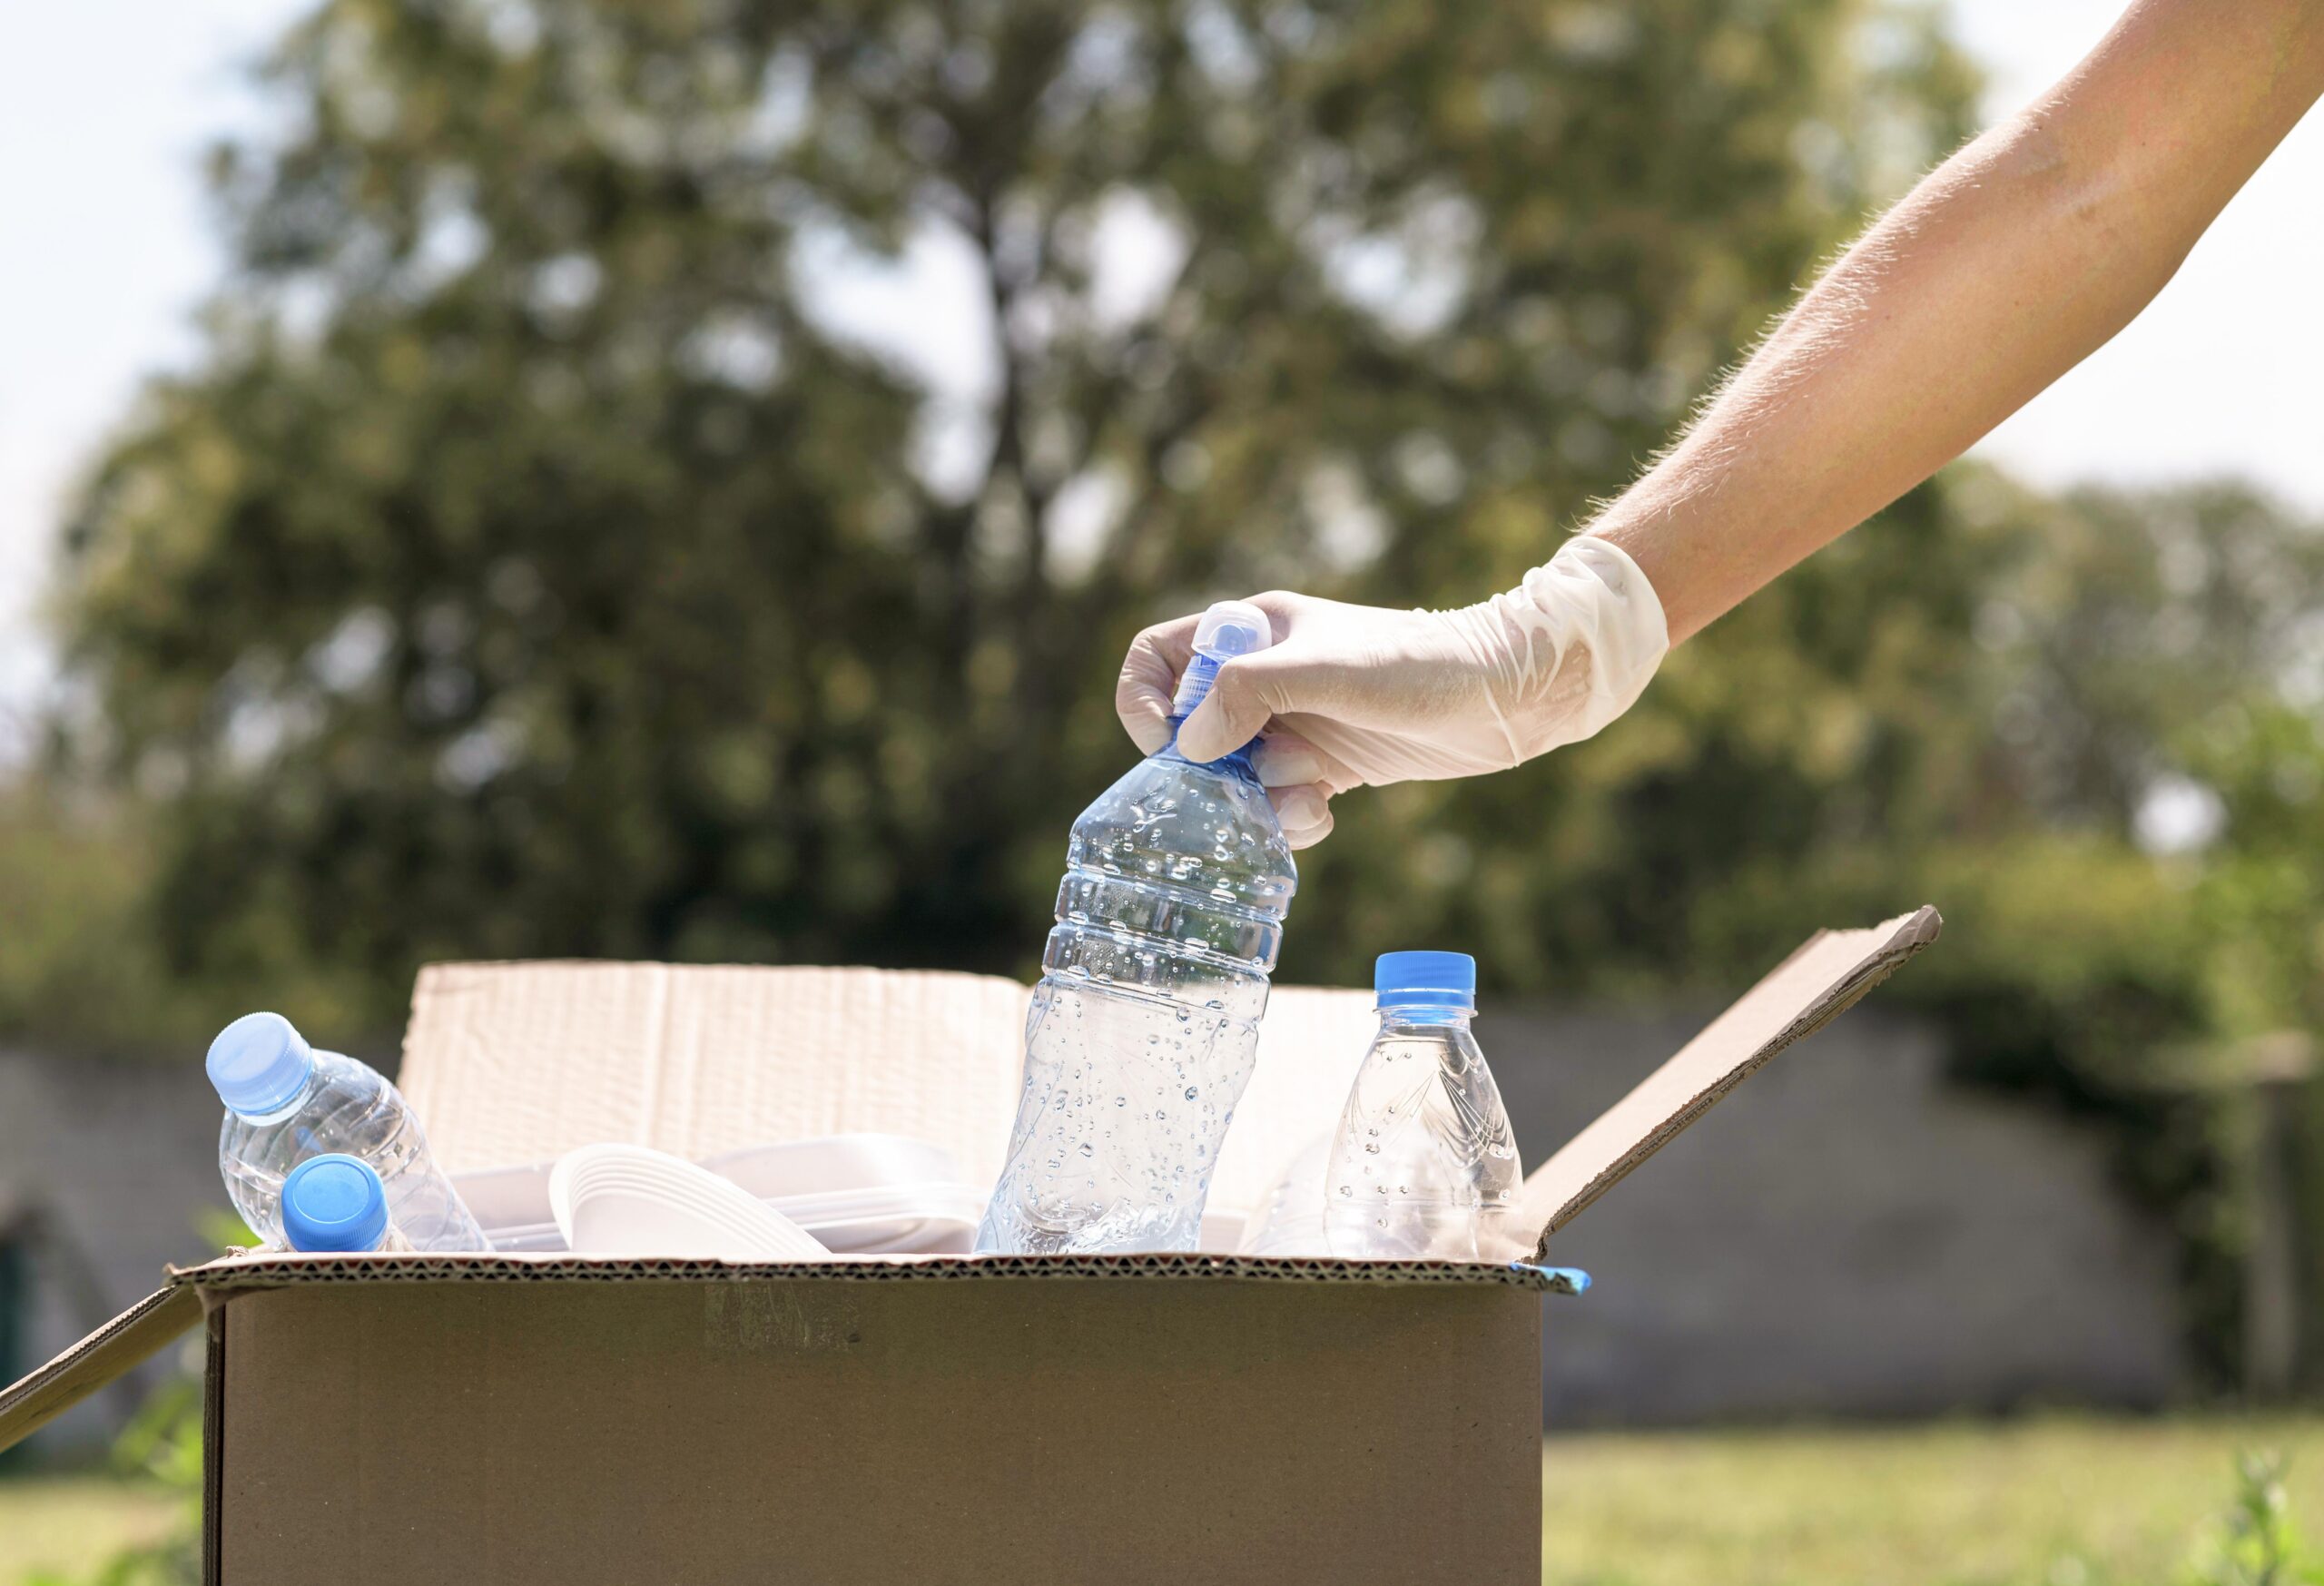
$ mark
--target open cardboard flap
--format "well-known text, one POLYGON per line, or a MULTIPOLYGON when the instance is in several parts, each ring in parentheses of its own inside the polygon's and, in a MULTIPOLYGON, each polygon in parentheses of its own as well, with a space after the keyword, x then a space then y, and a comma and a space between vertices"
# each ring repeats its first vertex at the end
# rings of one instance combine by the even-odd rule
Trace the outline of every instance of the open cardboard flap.
MULTIPOLYGON (((997 1176, 1014 1110, 1027 987, 996 977, 862 970, 548 962, 429 966, 418 979, 399 1083, 426 1121, 438 1158, 452 1172, 537 1162, 593 1141, 628 1141, 692 1157, 770 1141, 869 1130, 916 1136, 948 1148, 978 1183, 997 1176)), ((1937 935, 1941 919, 1927 906, 1866 930, 1820 932, 1525 1180, 1520 1222, 1539 1246, 1772 1056, 1827 1023, 1937 935)), ((263 1258, 196 1268, 0 1394, 0 1450, 13 1444, 162 1348, 201 1318, 204 1294, 298 1279, 291 1269, 323 1264, 345 1278, 684 1276, 684 1264, 554 1262, 503 1257, 263 1258)), ((1247 1207, 1287 1157, 1331 1125, 1371 1036, 1371 996, 1358 991, 1281 988, 1270 999, 1256 1070, 1215 1175, 1213 1198, 1247 1207)), ((1299 1264, 1209 1257, 1125 1257, 1078 1265, 1069 1276, 1289 1276, 1299 1264)), ((925 1276, 973 1278, 995 1262, 932 1257, 816 1269, 819 1276, 896 1277, 925 1266, 925 1276)), ((1430 1263, 1359 1264, 1386 1282, 1431 1281, 1430 1263)), ((789 1275, 740 1268, 722 1276, 743 1278, 789 1275)))
POLYGON ((0 1394, 0 1451, 15 1444, 161 1351, 202 1320, 203 1306, 198 1293, 189 1288, 171 1286, 149 1295, 0 1394))
POLYGON ((1943 921, 1935 907, 1925 907, 1870 929, 1818 932, 1614 1106, 1610 1108, 1526 1178, 1520 1204, 1521 1226, 1538 1229, 1542 1250, 1551 1236, 1778 1052, 1822 1029, 1936 937, 1943 921))

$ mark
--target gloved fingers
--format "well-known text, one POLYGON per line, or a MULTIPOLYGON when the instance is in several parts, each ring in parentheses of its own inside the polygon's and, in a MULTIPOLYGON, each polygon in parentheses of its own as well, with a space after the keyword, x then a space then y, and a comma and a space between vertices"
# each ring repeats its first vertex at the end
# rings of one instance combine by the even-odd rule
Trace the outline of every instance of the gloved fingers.
POLYGON ((1496 728, 1486 741, 1473 732, 1463 732, 1457 719, 1441 719, 1423 731, 1370 729, 1352 725, 1336 716, 1305 712, 1278 716, 1272 731, 1295 733, 1324 755, 1327 765, 1345 768, 1345 775, 1327 778, 1340 793, 1360 785, 1380 785, 1413 780, 1444 780, 1504 769, 1512 762, 1503 754, 1489 753, 1502 747, 1502 736, 1496 728))
POLYGON ((1190 616, 1148 627, 1137 635, 1127 653, 1118 682, 1115 704, 1119 720, 1142 754, 1154 754, 1168 743, 1172 698, 1178 680, 1191 658, 1193 638, 1199 617, 1190 616))
POLYGON ((1295 851, 1315 845, 1331 832, 1335 823, 1329 806, 1330 790, 1317 783, 1270 788, 1268 793, 1290 846, 1295 851))
POLYGON ((1269 788, 1286 788, 1304 783, 1322 783, 1325 773, 1323 754, 1304 739, 1293 734, 1277 731, 1263 736, 1252 754, 1252 765, 1261 783, 1269 788))
POLYGON ((1196 763, 1207 763, 1232 753, 1260 734, 1275 714, 1299 707, 1302 694, 1312 679, 1312 668, 1293 645, 1278 645, 1275 648, 1227 660, 1219 670, 1206 698, 1180 726, 1179 751, 1196 763))
POLYGON ((1251 754, 1252 763, 1261 783, 1268 788, 1289 787, 1304 783, 1315 783, 1328 796, 1362 785, 1364 779, 1348 765, 1326 753, 1299 733, 1287 728, 1279 717, 1251 754))

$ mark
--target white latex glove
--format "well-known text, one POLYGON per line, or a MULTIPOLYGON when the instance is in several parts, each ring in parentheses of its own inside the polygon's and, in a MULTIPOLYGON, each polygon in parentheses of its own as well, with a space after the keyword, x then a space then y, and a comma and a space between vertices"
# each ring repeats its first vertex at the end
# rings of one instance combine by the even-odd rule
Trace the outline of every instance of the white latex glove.
MULTIPOLYGON (((1389 610, 1275 592, 1251 597, 1274 626, 1273 646, 1225 662, 1206 697, 1181 726, 1179 750, 1195 761, 1215 760, 1264 734, 1252 759, 1295 849, 1316 843, 1333 828, 1330 797, 1362 784, 1464 776, 1502 769, 1592 735, 1634 704, 1669 646, 1661 602, 1626 553, 1600 537, 1572 538, 1515 590, 1459 611, 1389 610)), ((1191 656, 1195 616, 1147 628, 1131 645, 1118 685, 1117 714, 1144 753, 1168 743, 1171 695, 1191 656)))

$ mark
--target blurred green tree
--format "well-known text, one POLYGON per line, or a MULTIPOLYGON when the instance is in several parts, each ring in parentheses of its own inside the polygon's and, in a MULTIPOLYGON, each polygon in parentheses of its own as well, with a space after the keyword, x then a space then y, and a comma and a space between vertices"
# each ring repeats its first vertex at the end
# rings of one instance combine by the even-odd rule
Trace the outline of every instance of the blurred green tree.
MULTIPOLYGON (((250 989, 319 966, 369 986, 367 1016, 390 1020, 416 961, 445 955, 612 954, 1026 968, 1036 951, 1067 822, 1128 754, 1108 710, 1114 661, 1142 622, 1272 583, 1404 603, 1466 600, 1512 580, 1659 442, 1822 250, 1965 131, 1972 81, 1925 10, 1837 0, 1422 7, 1235 0, 808 4, 743 0, 330 0, 272 59, 281 131, 215 161, 232 262, 195 370, 153 385, 71 523, 61 609, 86 707, 69 740, 156 803, 161 940, 175 971, 250 989), (893 291, 969 280, 968 365, 949 386, 845 300, 884 270, 893 291)), ((1655 711, 1602 745, 1477 788, 1369 794, 1311 870, 1286 971, 1339 977, 1417 933, 1458 932, 1505 985, 1662 984, 1690 952, 1706 979, 1768 959, 1790 922, 1719 908, 1837 832, 1871 841, 1976 721, 1945 703, 1983 569, 1933 492, 1674 665, 1655 711)))

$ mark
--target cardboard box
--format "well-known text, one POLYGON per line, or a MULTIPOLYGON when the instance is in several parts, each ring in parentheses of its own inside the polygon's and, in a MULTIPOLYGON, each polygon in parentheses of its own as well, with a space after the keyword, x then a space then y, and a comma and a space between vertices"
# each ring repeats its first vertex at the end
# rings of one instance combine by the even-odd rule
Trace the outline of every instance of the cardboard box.
MULTIPOLYGON (((1926 908, 1869 930, 1819 934, 1527 1179, 1521 1207, 1539 1246, 1526 1263, 1383 1263, 1177 1256, 845 1259, 786 1266, 546 1256, 236 1256, 170 1275, 170 1285, 0 1396, 3 1448, 198 1323, 206 1326, 206 1580, 246 1586, 316 1582, 1039 1582, 1530 1581, 1539 1579, 1541 1295, 1580 1286, 1546 1261, 1554 1232, 1769 1057, 1827 1022, 1937 934, 1926 908)), ((453 1170, 527 1162, 594 1139, 626 1139, 688 1154, 798 1135, 873 1128, 933 1138, 984 1178, 998 1169, 1017 1084, 1023 987, 970 976, 550 963, 435 967, 421 976, 407 1041, 404 1082, 453 1170)), ((1334 1112, 1369 1031, 1364 993, 1283 990, 1269 1008, 1259 1068, 1217 1171, 1220 1194, 1246 1194, 1270 1152, 1334 1112)))

